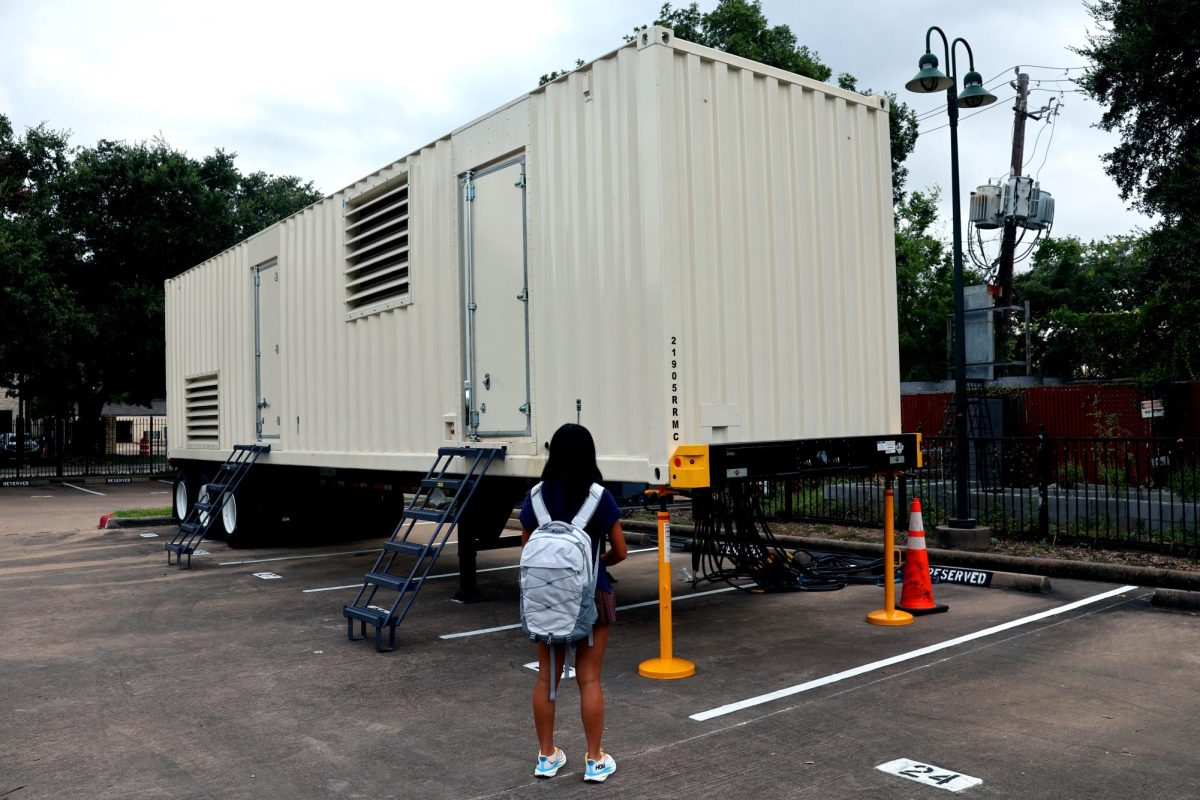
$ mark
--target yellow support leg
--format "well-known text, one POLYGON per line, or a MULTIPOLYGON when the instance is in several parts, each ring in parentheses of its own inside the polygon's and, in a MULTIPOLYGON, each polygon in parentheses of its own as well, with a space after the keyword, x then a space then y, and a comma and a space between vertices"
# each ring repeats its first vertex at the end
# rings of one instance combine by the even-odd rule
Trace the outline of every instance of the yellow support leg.
POLYGON ((638 672, 641 676, 654 679, 676 679, 688 677, 696 673, 694 662, 672 656, 672 621, 669 523, 670 515, 665 506, 666 494, 660 491, 659 495, 663 497, 663 506, 657 514, 658 530, 658 576, 660 627, 660 657, 646 660, 640 663, 638 672))
POLYGON ((885 568, 884 581, 885 607, 867 614, 866 619, 869 623, 886 626, 902 626, 913 623, 913 616, 909 613, 895 608, 895 585, 894 574, 896 559, 894 536, 894 490, 889 486, 885 491, 884 514, 884 556, 885 568))

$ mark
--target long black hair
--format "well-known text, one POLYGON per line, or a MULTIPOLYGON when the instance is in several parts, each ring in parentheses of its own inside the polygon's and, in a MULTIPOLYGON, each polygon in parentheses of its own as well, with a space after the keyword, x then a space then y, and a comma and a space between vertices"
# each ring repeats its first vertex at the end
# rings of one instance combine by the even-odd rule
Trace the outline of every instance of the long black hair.
POLYGON ((589 431, 583 426, 568 422, 557 429, 551 440, 549 454, 541 476, 543 482, 561 482, 564 488, 564 500, 569 508, 582 506, 591 484, 602 482, 602 475, 596 463, 596 451, 594 441, 589 431))

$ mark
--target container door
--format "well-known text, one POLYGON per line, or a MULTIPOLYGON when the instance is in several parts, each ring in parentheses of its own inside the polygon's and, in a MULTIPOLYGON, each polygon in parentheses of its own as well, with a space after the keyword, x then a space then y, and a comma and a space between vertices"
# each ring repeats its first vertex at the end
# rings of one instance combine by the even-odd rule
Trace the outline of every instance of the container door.
POLYGON ((469 421, 468 433, 471 438, 530 435, 526 261, 525 196, 525 167, 523 157, 467 176, 463 183, 465 246, 464 250, 466 342, 464 396, 469 421))
POLYGON ((282 407, 281 403, 280 304, 279 270, 277 262, 270 262, 255 268, 255 353, 257 409, 257 434, 259 440, 280 439, 282 407))

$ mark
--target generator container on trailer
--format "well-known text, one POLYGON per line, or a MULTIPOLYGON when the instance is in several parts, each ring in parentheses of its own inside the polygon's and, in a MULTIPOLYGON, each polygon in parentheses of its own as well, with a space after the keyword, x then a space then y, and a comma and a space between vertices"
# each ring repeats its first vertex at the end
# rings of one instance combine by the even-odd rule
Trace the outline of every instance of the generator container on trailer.
POLYGON ((301 484, 310 501, 320 485, 397 486, 423 474, 441 445, 505 445, 507 454, 488 473, 525 485, 540 473, 553 430, 576 419, 592 431, 605 480, 663 484, 675 445, 899 433, 900 415, 888 103, 675 38, 669 29, 651 26, 627 44, 462 126, 165 283, 170 458, 193 483, 207 476, 237 442, 272 445, 255 470, 301 484))

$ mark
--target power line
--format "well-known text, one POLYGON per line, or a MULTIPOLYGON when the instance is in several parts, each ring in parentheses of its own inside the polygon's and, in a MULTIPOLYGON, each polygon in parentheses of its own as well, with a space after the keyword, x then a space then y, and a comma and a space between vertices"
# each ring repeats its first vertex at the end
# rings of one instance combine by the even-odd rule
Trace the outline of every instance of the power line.
MULTIPOLYGON (((1002 101, 990 105, 980 110, 962 117, 960 121, 964 121, 978 115, 1002 106, 1003 104, 1015 99, 1015 95, 1002 101)), ((949 126, 948 122, 937 127, 925 130, 918 130, 918 135, 921 135, 933 132, 949 126)))

